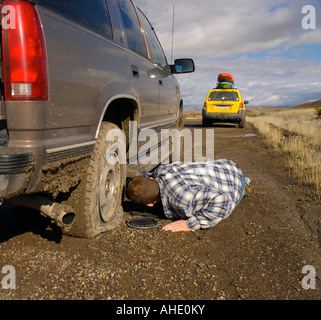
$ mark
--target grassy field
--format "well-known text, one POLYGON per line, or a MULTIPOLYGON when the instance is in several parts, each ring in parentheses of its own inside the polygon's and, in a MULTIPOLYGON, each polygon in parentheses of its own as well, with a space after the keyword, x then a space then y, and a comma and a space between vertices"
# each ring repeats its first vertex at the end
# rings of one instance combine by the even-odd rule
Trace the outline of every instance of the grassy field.
POLYGON ((184 118, 187 119, 202 119, 202 111, 188 111, 184 112, 184 118))
MULTIPOLYGON (((300 183, 305 184, 311 188, 311 194, 315 201, 321 201, 321 116, 318 116, 318 112, 313 108, 321 108, 321 100, 315 102, 303 104, 294 107, 286 108, 276 108, 260 107, 252 109, 247 109, 247 121, 253 124, 265 138, 268 144, 272 145, 275 149, 287 155, 291 172, 299 179, 300 183)), ((184 112, 185 119, 202 119, 201 111, 184 112)))
POLYGON ((311 194, 316 201, 321 201, 321 118, 314 108, 321 108, 321 100, 316 102, 304 104, 290 108, 257 108, 248 110, 247 121, 253 124, 264 137, 268 143, 278 150, 288 155, 289 165, 295 175, 301 183, 311 187, 311 194))

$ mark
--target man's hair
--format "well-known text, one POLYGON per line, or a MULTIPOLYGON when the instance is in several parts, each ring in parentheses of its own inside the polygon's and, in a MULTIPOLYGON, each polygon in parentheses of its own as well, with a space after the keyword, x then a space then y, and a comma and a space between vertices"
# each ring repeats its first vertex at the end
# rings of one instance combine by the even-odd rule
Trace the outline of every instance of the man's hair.
POLYGON ((128 182, 126 193, 127 193, 127 197, 133 202, 140 205, 145 205, 153 203, 158 199, 160 191, 159 188, 157 181, 141 176, 137 177, 135 177, 131 180, 128 182))

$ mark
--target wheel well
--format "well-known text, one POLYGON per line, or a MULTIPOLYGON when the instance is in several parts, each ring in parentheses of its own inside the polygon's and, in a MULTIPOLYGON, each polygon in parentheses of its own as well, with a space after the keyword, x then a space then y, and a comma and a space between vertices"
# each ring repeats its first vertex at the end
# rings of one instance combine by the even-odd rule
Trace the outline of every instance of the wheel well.
POLYGON ((108 107, 105 113, 103 118, 103 122, 109 122, 114 124, 118 126, 124 132, 126 136, 127 148, 126 147, 128 153, 130 139, 129 134, 129 125, 130 121, 139 121, 139 111, 138 106, 136 101, 129 99, 124 98, 120 98, 113 101, 108 107))
POLYGON ((184 107, 183 101, 182 99, 180 102, 180 104, 179 108, 182 109, 182 112, 184 107))
POLYGON ((130 99, 120 98, 121 99, 114 100, 108 107, 103 118, 103 121, 107 121, 113 123, 126 132, 128 128, 129 121, 133 121, 138 120, 138 107, 136 102, 130 99))

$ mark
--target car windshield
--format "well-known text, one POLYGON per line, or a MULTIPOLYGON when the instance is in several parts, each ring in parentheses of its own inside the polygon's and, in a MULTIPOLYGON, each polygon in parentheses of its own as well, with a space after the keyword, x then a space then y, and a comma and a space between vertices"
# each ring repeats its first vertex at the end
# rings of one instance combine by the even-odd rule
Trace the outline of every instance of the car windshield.
POLYGON ((211 93, 208 99, 210 101, 239 101, 239 98, 237 92, 225 91, 215 91, 211 93))

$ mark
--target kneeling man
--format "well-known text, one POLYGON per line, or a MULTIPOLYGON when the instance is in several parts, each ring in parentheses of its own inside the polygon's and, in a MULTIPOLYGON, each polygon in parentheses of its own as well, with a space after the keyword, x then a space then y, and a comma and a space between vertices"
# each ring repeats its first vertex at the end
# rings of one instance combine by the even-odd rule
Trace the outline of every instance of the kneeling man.
POLYGON ((161 166, 144 176, 136 177, 129 181, 126 189, 127 197, 133 202, 140 205, 146 205, 151 207, 158 203, 162 204, 165 216, 170 219, 175 219, 176 221, 164 226, 162 230, 175 232, 184 231, 193 231, 212 227, 222 220, 228 217, 239 203, 243 197, 248 195, 250 181, 236 164, 229 160, 225 159, 203 162, 193 162, 187 163, 181 162, 177 162, 161 166))

